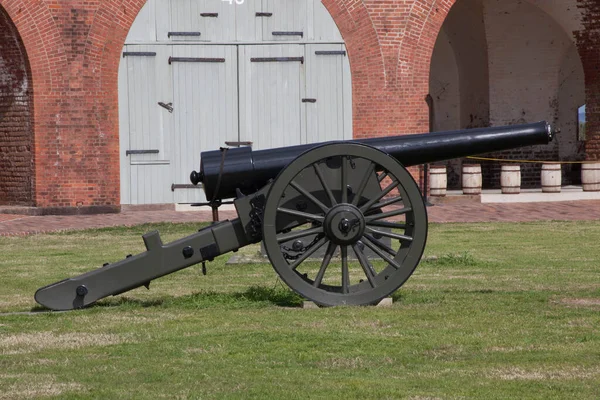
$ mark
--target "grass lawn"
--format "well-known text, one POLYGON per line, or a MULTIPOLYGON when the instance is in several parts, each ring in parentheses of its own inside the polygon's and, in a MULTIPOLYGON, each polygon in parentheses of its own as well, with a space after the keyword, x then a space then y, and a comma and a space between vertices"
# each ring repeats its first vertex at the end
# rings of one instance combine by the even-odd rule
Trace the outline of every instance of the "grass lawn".
MULTIPOLYGON (((409 281, 395 294, 393 307, 301 309, 302 300, 281 284, 269 264, 226 265, 227 255, 208 265, 208 277, 197 266, 153 282, 149 292, 144 288, 105 300, 88 309, 64 313, 6 314, 34 309, 33 294, 37 288, 144 250, 140 234, 159 228, 165 242, 193 233, 199 226, 169 224, 0 239, 0 345, 0 399, 41 398, 155 399, 160 398, 304 399, 308 398, 429 399, 596 399, 600 398, 600 222, 546 222, 521 224, 457 224, 431 225, 426 257, 409 281)), ((255 247, 242 250, 249 253, 258 251, 255 247)))

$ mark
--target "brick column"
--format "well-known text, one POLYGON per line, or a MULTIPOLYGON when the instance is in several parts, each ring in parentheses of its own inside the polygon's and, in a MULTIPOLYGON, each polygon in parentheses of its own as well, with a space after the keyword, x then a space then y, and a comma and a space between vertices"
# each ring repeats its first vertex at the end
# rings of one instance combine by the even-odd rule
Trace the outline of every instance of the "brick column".
POLYGON ((577 3, 582 12, 582 22, 584 27, 583 31, 575 32, 575 36, 579 53, 581 57, 585 75, 586 93, 586 158, 589 160, 600 160, 600 74, 598 70, 600 63, 600 3, 594 0, 578 0, 577 3))
POLYGON ((29 206, 33 204, 33 139, 32 108, 33 104, 31 76, 27 57, 24 46, 14 25, 4 10, 0 7, 0 204, 29 206))

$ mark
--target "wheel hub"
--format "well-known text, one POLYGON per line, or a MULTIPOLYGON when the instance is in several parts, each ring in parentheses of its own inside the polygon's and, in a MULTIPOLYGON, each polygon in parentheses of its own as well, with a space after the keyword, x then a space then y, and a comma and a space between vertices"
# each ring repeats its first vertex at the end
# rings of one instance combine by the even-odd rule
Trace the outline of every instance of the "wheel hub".
POLYGON ((324 232, 331 241, 339 245, 351 245, 357 242, 363 235, 365 228, 365 221, 362 212, 356 207, 350 204, 341 204, 333 207, 327 214, 324 221, 324 232))

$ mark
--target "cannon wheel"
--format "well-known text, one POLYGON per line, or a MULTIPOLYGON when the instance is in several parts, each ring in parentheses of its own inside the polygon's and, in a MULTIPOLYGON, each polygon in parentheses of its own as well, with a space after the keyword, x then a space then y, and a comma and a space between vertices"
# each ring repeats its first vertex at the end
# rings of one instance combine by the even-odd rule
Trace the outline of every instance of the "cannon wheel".
POLYGON ((411 175, 397 160, 385 153, 372 147, 355 143, 333 143, 314 148, 298 157, 283 170, 272 184, 266 200, 263 222, 263 241, 269 259, 282 280, 296 292, 315 303, 326 306, 375 304, 398 289, 411 275, 419 262, 425 247, 427 234, 427 213, 418 187, 411 175), (304 211, 289 208, 289 197, 302 198, 300 203, 313 205, 304 211), (291 218, 301 219, 293 229, 281 229, 281 220, 287 221, 291 218), (291 249, 283 244, 295 241, 300 244, 294 249, 299 253, 290 255, 291 249), (312 185, 319 185, 317 190, 310 191, 302 187, 302 182, 312 185), (320 257, 314 258, 320 248, 326 250, 320 257), (354 182, 355 191, 347 184, 350 180, 354 182))

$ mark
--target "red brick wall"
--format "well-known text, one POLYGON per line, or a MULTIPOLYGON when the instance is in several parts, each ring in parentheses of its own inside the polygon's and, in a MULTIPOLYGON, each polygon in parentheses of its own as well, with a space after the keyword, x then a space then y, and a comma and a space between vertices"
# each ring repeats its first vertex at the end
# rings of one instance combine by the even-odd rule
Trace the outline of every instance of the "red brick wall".
MULTIPOLYGON (((29 60, 33 99, 33 146, 24 139, 22 149, 33 149, 34 170, 31 182, 21 181, 17 186, 22 189, 5 189, 14 178, 0 175, 1 190, 15 192, 14 202, 30 203, 43 208, 77 207, 114 210, 119 208, 119 159, 117 86, 120 54, 127 33, 145 0, 95 0, 83 2, 78 0, 0 0, 0 5, 13 22, 21 38, 29 60), (33 185, 33 197, 26 198, 26 185, 33 185)), ((428 127, 428 110, 424 99, 429 90, 429 68, 431 55, 439 30, 455 0, 323 0, 337 24, 347 44, 353 79, 353 95, 354 129, 356 137, 379 136, 426 131, 428 127)), ((583 60, 586 77, 589 138, 587 148, 589 158, 600 158, 600 109, 596 99, 600 94, 597 66, 600 61, 600 35, 595 18, 600 14, 600 4, 594 0, 577 0, 584 14, 585 31, 576 33, 579 51, 583 60)), ((23 161, 28 157, 27 150, 19 150, 25 156, 12 156, 23 161)), ((12 137, 26 138, 13 133, 12 137)))
MULTIPOLYGON (((98 209, 119 209, 119 159, 117 85, 120 52, 129 29, 145 0, 112 0, 83 2, 76 0, 0 0, 0 4, 13 21, 22 38, 30 62, 34 101, 34 154, 35 166, 33 203, 39 207, 90 207, 98 209)), ((428 111, 424 99, 428 91, 429 64, 432 50, 440 27, 454 0, 383 1, 379 0, 323 0, 339 27, 348 46, 353 78, 354 106, 354 129, 357 137, 375 136, 426 131, 428 127, 428 111)))
POLYGON ((323 0, 323 4, 327 7, 337 24, 347 45, 352 72, 354 108, 354 131, 356 137, 385 136, 394 134, 423 132, 428 130, 428 110, 424 99, 429 90, 429 67, 432 51, 440 28, 454 1, 445 0, 384 1, 378 0, 323 0))
POLYGON ((586 155, 589 160, 600 160, 600 75, 598 69, 600 62, 600 3, 595 0, 577 0, 578 6, 582 11, 583 17, 582 19, 584 30, 576 33, 577 46, 581 57, 584 69, 586 84, 586 118, 587 122, 586 131, 586 155))
POLYGON ((32 153, 33 127, 31 123, 32 113, 32 97, 29 67, 24 47, 13 24, 6 13, 0 8, 0 204, 21 205, 31 205, 33 201, 32 192, 33 158, 32 153))

